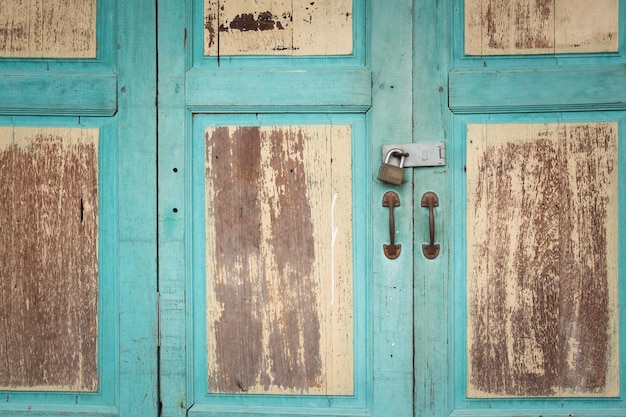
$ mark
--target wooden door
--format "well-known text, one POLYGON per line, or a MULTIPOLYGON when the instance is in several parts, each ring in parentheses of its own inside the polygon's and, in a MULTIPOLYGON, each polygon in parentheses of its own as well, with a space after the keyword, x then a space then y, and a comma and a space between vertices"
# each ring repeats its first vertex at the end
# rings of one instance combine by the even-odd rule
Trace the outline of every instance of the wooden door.
POLYGON ((438 126, 426 121, 426 129, 443 129, 448 132, 449 212, 443 214, 444 244, 450 262, 430 276, 416 277, 416 340, 424 340, 423 350, 416 344, 416 412, 421 415, 488 416, 534 415, 539 416, 624 416, 623 280, 624 234, 621 220, 624 213, 624 105, 625 101, 624 42, 624 2, 614 1, 590 2, 465 0, 448 2, 424 11, 439 16, 439 29, 425 33, 453 53, 434 55, 445 71, 425 71, 425 80, 446 80, 449 109, 442 110, 438 126))
POLYGON ((412 180, 407 172, 403 186, 388 186, 376 180, 383 143, 411 142, 411 2, 311 1, 166 1, 159 1, 159 280, 161 323, 160 344, 160 392, 164 415, 276 416, 285 415, 412 415, 412 180), (389 209, 382 206, 383 193, 394 189, 400 196, 401 206, 396 209, 396 242, 402 244, 402 256, 396 260, 385 259, 382 245, 389 242, 389 209))
POLYGON ((6 1, 0 5, 0 183, 2 198, 0 212, 0 414, 4 416, 39 415, 72 416, 156 415, 156 268, 155 105, 154 6, 143 1, 6 1))

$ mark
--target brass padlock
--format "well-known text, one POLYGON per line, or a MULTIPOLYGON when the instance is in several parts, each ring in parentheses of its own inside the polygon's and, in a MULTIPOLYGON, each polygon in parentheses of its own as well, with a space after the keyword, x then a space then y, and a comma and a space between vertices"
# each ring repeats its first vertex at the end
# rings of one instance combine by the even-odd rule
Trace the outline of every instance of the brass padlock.
POLYGON ((402 182, 404 170, 404 166, 403 168, 405 157, 409 155, 398 148, 392 148, 386 155, 385 160, 381 166, 379 170, 378 177, 379 180, 384 182, 396 185, 400 185, 402 182), (400 161, 399 166, 394 165, 390 164, 390 160, 391 156, 400 157, 400 161))

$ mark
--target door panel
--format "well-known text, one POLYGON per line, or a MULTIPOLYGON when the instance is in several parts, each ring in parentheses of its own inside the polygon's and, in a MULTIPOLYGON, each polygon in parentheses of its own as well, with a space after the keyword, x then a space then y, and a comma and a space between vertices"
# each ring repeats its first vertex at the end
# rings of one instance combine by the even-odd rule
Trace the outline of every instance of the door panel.
POLYGON ((364 406, 368 368, 364 327, 366 289, 364 280, 354 280, 354 276, 364 276, 365 267, 353 264, 353 251, 364 257, 363 231, 368 222, 363 214, 352 210, 367 189, 363 178, 353 178, 352 171, 366 165, 366 152, 351 151, 364 132, 364 118, 359 115, 291 115, 232 116, 199 115, 194 118, 194 151, 194 171, 200 175, 195 184, 194 210, 204 215, 195 219, 194 238, 195 279, 192 303, 195 307, 194 363, 195 397, 199 404, 211 404, 210 408, 192 407, 191 414, 235 402, 252 406, 278 402, 295 406, 326 405, 331 397, 336 406, 364 406))
POLYGON ((154 167, 155 108, 154 54, 149 45, 154 33, 152 4, 100 1, 4 1, 0 15, 0 142, 3 199, 0 222, 4 241, 0 249, 0 332, 3 336, 0 352, 0 415, 17 416, 28 414, 102 416, 156 413, 156 322, 155 253, 156 247, 154 167), (137 24, 124 18, 140 11, 150 22, 137 24), (135 170, 139 162, 146 164, 141 171, 135 170), (141 41, 142 48, 130 48, 141 41))
POLYGON ((311 2, 267 1, 258 2, 228 0, 224 1, 205 0, 204 5, 205 24, 204 29, 204 56, 269 55, 290 55, 313 56, 350 55, 353 50, 353 11, 352 0, 311 2))
POLYGON ((455 234, 466 233, 466 239, 458 239, 452 249, 466 255, 466 264, 456 266, 457 275, 467 277, 456 285, 455 297, 456 313, 467 315, 454 326, 456 344, 455 377, 457 383, 455 415, 509 415, 520 410, 543 415, 622 415, 623 350, 619 347, 624 324, 620 290, 622 248, 619 221, 624 194, 623 173, 618 166, 624 158, 622 140, 623 113, 583 113, 561 114, 548 113, 540 115, 463 116, 457 123, 457 132, 468 139, 456 156, 464 165, 454 173, 456 181, 465 185, 457 191, 467 199, 466 203, 455 202, 455 211, 466 220, 464 226, 455 225, 455 234))
MULTIPOLYGON (((228 1, 219 3, 196 0, 185 3, 166 1, 159 4, 159 132, 160 241, 161 345, 161 393, 165 415, 362 415, 388 413, 411 415, 412 348, 411 319, 412 223, 406 215, 396 223, 400 241, 406 244, 402 258, 394 262, 383 257, 382 245, 389 240, 389 210, 381 206, 383 193, 390 188, 373 180, 380 163, 380 146, 385 140, 411 141, 410 3, 366 5, 362 2, 316 2, 300 3, 228 1)), ((401 212, 411 213, 410 180, 396 189, 403 198, 401 212)))
POLYGON ((0 366, 0 390, 95 391, 98 387, 97 363, 98 323, 98 129, 0 127, 0 164, 9 175, 2 175, 0 188, 4 196, 13 196, 3 200, 0 224, 7 240, 0 267, 2 304, 0 331, 5 341, 0 349, 0 356, 5 358, 0 366))
POLYGON ((589 396, 616 397, 620 391, 619 361, 618 254, 618 125, 614 123, 549 124, 496 124, 467 126, 467 220, 468 396, 576 397, 589 396))
POLYGON ((205 130, 205 197, 206 217, 205 234, 215 237, 206 243, 207 332, 209 391, 217 393, 243 393, 353 395, 352 198, 352 165, 345 155, 351 155, 352 133, 349 125, 217 127, 205 130))
POLYGON ((19 2, 13 1, 5 3, 0 13, 0 34, 0 56, 7 58, 96 58, 97 45, 96 30, 97 2, 93 0, 85 1, 45 2, 31 1, 19 2), (62 5, 63 9, 58 8, 62 5))
POLYGON ((560 0, 531 2, 524 0, 518 0, 510 2, 500 2, 496 0, 466 0, 464 4, 465 10, 465 54, 478 56, 565 53, 618 52, 619 12, 619 0, 604 0, 593 3, 582 1, 560 0))
POLYGON ((6 243, 3 247, 1 324, 4 342, 0 351, 3 358, 2 377, 3 415, 17 415, 30 409, 37 410, 47 409, 50 415, 78 413, 114 415, 118 412, 115 402, 115 385, 120 366, 116 363, 116 351, 119 340, 115 318, 115 254, 115 235, 106 231, 114 227, 116 218, 110 203, 116 201, 114 184, 115 168, 115 130, 110 120, 84 117, 79 125, 75 118, 57 117, 22 117, 1 117, 3 167, 2 186, 6 196, 2 217, 6 243))

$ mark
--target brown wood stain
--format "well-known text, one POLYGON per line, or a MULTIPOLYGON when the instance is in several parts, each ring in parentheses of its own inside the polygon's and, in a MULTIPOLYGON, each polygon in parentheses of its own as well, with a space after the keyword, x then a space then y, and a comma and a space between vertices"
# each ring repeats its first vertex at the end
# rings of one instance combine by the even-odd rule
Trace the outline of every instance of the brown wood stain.
POLYGON ((617 243, 612 229, 616 227, 616 125, 600 123, 527 128, 532 139, 506 141, 503 137, 519 138, 523 125, 493 127, 483 138, 472 129, 468 151, 468 249, 469 253, 468 282, 470 388, 478 396, 510 396, 611 395, 619 390, 614 361, 617 355, 615 254, 617 243))
POLYGON ((97 357, 98 313, 98 167, 97 132, 77 129, 0 128, 0 192, 5 197, 0 200, 0 229, 3 239, 0 255, 0 359, 0 388, 92 391, 98 388, 97 357))

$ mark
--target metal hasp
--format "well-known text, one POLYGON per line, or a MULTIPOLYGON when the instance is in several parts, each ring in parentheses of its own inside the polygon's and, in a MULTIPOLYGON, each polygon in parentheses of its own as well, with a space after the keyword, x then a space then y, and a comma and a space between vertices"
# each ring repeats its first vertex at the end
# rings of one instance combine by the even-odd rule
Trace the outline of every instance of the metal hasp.
POLYGON ((422 247, 424 255, 427 259, 435 259, 439 254, 440 249, 440 245, 434 243, 435 235, 435 229, 434 208, 439 206, 438 196, 433 192, 427 192, 422 196, 421 205, 423 207, 428 207, 429 211, 429 230, 430 244, 423 244, 422 247))
MULTIPOLYGON (((382 157, 384 161, 390 150, 399 149, 403 153, 408 154, 404 159, 403 168, 443 166, 446 164, 446 145, 444 141, 437 142, 422 142, 395 144, 386 144, 382 145, 382 157)), ((394 165, 399 166, 400 158, 400 154, 392 154, 387 163, 394 165)))
POLYGON ((383 250, 386 257, 390 259, 395 259, 399 257, 401 250, 401 245, 395 245, 395 227, 394 208, 400 206, 400 200, 398 194, 392 191, 389 191, 384 194, 382 201, 382 207, 389 207, 389 222, 390 244, 383 244, 383 250))

